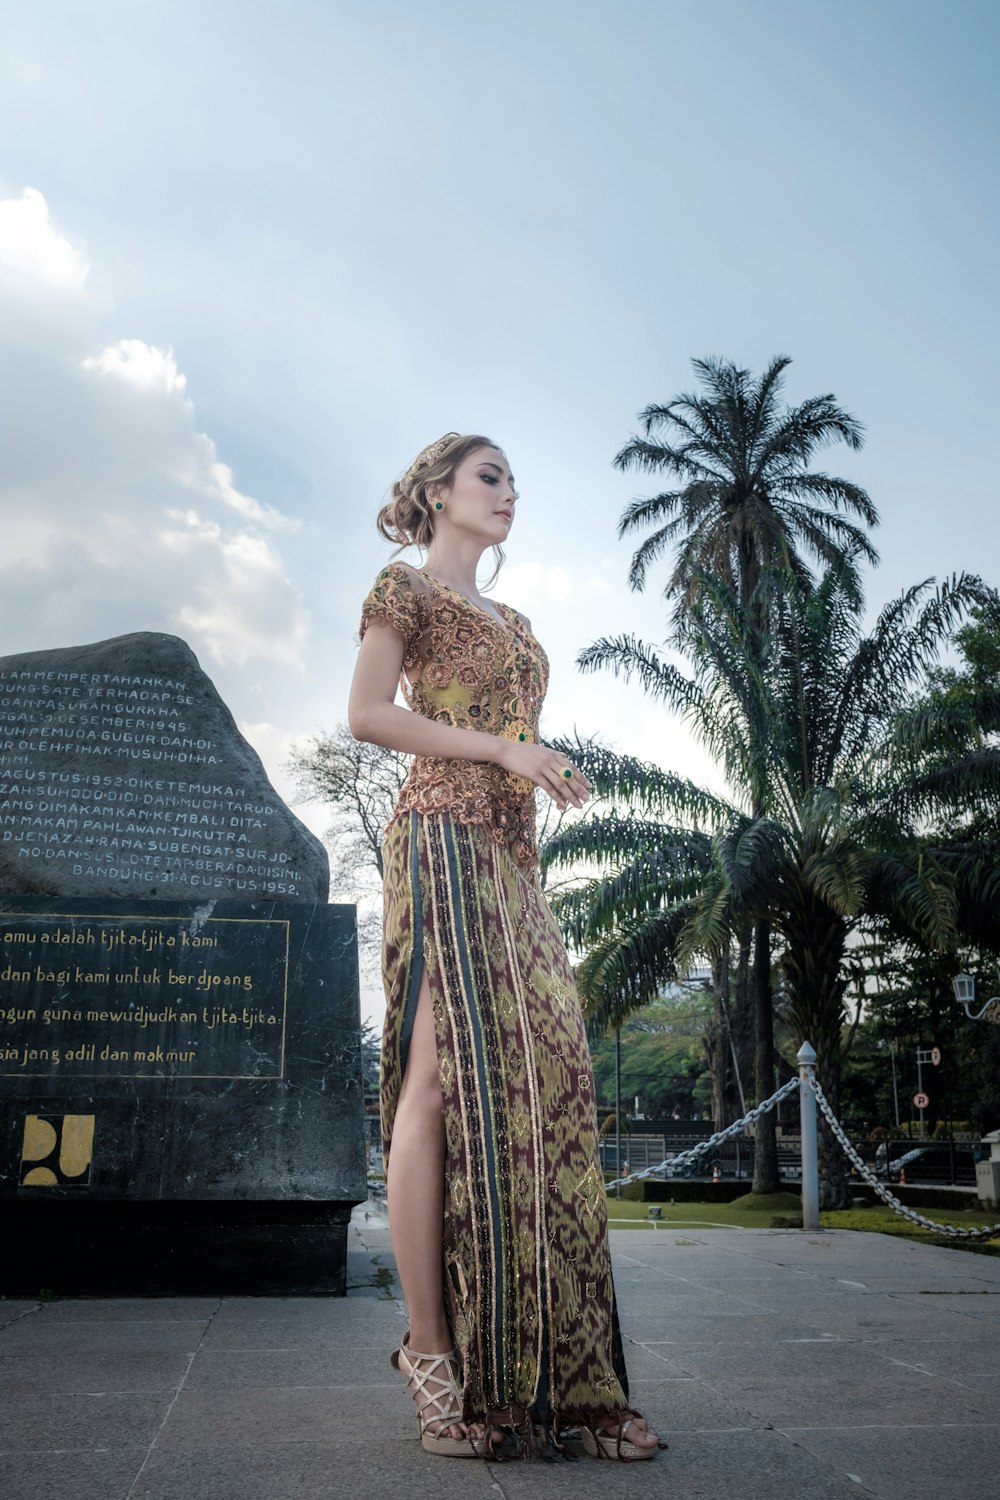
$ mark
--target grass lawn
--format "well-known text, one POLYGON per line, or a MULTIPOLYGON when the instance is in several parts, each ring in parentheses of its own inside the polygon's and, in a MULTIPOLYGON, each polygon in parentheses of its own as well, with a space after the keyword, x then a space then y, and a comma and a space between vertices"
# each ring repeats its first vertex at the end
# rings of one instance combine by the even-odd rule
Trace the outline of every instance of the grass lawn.
MULTIPOLYGON (((801 1215, 801 1202, 796 1194, 778 1193, 755 1199, 749 1194, 728 1204, 691 1202, 659 1205, 662 1214, 656 1225, 662 1228, 771 1228, 774 1216, 796 1217, 801 1215)), ((820 1212, 820 1227, 890 1233, 930 1243, 995 1255, 1000 1254, 1000 1237, 985 1241, 969 1242, 934 1233, 893 1212, 886 1204, 873 1207, 820 1212)), ((611 1197, 608 1201, 609 1224, 611 1228, 655 1228, 648 1216, 649 1205, 611 1197)), ((919 1209, 922 1214, 935 1222, 970 1228, 986 1227, 998 1222, 998 1215, 976 1210, 959 1209, 952 1211, 919 1209)))

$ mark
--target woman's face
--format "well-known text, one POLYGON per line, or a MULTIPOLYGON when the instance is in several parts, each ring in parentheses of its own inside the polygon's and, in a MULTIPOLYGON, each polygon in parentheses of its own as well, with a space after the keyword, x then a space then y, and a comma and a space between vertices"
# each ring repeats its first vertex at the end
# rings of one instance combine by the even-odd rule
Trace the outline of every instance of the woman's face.
POLYGON ((444 502, 444 510, 434 513, 437 525, 442 522, 474 535, 486 545, 495 545, 505 540, 512 524, 517 496, 512 475, 502 451, 496 448, 484 446, 467 455, 457 469, 450 489, 442 489, 431 494, 431 500, 439 499, 444 502))

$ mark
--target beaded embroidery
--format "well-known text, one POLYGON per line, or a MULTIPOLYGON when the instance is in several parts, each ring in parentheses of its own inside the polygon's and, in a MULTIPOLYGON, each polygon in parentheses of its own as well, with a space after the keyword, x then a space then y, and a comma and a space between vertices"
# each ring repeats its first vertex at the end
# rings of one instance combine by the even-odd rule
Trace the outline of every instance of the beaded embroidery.
MULTIPOLYGON (((549 660, 524 616, 506 604, 496 603, 505 623, 442 583, 396 561, 381 570, 363 603, 359 640, 373 618, 385 619, 405 641, 399 685, 408 708, 431 719, 510 738, 537 742, 541 709, 548 682, 549 660)), ((524 868, 538 865, 535 784, 491 762, 415 755, 387 827, 408 811, 433 812, 449 810, 458 822, 487 825, 496 843, 507 846, 524 868)))

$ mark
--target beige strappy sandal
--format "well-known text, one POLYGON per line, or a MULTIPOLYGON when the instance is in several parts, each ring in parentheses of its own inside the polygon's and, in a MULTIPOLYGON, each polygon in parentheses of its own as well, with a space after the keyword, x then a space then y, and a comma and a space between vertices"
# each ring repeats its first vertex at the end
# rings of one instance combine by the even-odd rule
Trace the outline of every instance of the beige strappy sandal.
POLYGON ((468 1436, 461 1438, 446 1437, 442 1430, 454 1424, 466 1425, 462 1417, 462 1394, 456 1378, 457 1363, 455 1349, 441 1354, 422 1354, 410 1349, 408 1331, 398 1348, 390 1356, 391 1365, 402 1373, 417 1405, 417 1419, 421 1445, 427 1452, 444 1456, 481 1457, 482 1443, 468 1436))
POLYGON ((595 1433, 583 1426, 580 1434, 585 1452, 592 1457, 630 1462, 654 1458, 660 1449, 666 1449, 668 1445, 662 1439, 649 1446, 638 1445, 626 1439, 628 1428, 634 1424, 634 1416, 629 1416, 620 1424, 620 1433, 600 1429, 595 1433))

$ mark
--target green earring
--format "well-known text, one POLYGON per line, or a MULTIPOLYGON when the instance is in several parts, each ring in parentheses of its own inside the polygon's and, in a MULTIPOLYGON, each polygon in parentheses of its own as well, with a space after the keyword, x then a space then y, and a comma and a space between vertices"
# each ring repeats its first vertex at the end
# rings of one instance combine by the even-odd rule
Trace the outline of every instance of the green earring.
POLYGON ((435 501, 435 509, 440 510, 444 508, 444 504, 440 501, 435 501))

